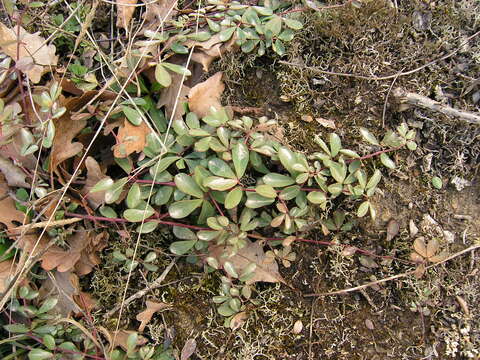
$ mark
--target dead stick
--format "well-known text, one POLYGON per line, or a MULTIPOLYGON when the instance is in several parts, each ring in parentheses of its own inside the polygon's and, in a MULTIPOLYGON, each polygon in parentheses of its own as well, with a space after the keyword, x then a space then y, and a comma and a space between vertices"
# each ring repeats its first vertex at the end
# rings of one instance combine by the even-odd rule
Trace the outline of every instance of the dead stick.
MULTIPOLYGON (((123 305, 125 306, 133 301, 142 297, 148 292, 161 286, 162 283, 165 279, 176 262, 174 258, 171 262, 163 272, 154 282, 150 284, 145 288, 139 291, 126 299, 123 305)), ((119 310, 122 304, 118 304, 103 317, 109 318, 119 310)))
POLYGON ((402 104, 407 104, 441 113, 447 116, 457 118, 463 121, 474 124, 480 125, 480 113, 465 111, 456 109, 446 105, 442 104, 427 97, 414 93, 408 92, 401 88, 396 88, 392 94, 397 101, 402 104))
MULTIPOLYGON (((325 296, 346 294, 347 293, 360 290, 378 284, 401 278, 410 276, 415 274, 416 270, 412 270, 407 272, 399 274, 379 280, 370 282, 362 285, 350 288, 340 290, 326 293, 317 293, 303 295, 306 297, 314 297, 325 296)), ((475 249, 480 248, 480 244, 476 244, 469 247, 461 251, 456 253, 441 261, 426 267, 425 270, 432 268, 449 261, 457 257, 475 250, 475 249)))

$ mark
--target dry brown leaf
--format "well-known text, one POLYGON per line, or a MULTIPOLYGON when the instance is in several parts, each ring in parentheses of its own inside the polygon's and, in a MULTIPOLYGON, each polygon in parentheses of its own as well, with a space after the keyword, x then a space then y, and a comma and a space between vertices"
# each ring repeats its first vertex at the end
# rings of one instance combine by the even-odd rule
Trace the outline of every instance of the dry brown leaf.
POLYGON ((62 272, 54 271, 49 274, 49 276, 42 284, 42 286, 39 291, 41 300, 51 297, 54 297, 58 299, 58 303, 52 311, 61 315, 64 317, 68 317, 72 314, 80 314, 82 311, 81 307, 76 303, 74 297, 80 295, 78 276, 70 272, 62 272))
POLYGON ((14 165, 12 161, 0 155, 0 170, 5 177, 9 186, 15 187, 19 187, 30 188, 30 184, 25 181, 26 175, 19 167, 14 165))
POLYGON ((171 19, 177 12, 175 9, 177 4, 177 0, 163 0, 159 2, 148 2, 146 5, 145 11, 143 15, 145 22, 142 32, 143 33, 147 30, 160 31, 159 28, 163 23, 171 19))
POLYGON ((117 138, 118 143, 113 146, 114 156, 118 158, 124 158, 133 153, 134 152, 142 152, 146 144, 146 136, 151 132, 147 125, 143 122, 138 126, 133 125, 129 121, 125 119, 123 126, 121 126, 118 133, 117 138))
MULTIPOLYGON (((109 331, 101 327, 102 332, 108 331, 106 333, 108 341, 109 341, 112 348, 120 346, 123 350, 128 351, 127 341, 129 336, 134 333, 134 331, 126 330, 113 331, 109 331)), ((143 345, 147 343, 147 339, 139 334, 137 341, 137 346, 143 345)))
POLYGON ((16 209, 14 200, 8 195, 9 190, 10 190, 4 179, 3 175, 0 175, 0 222, 7 226, 8 229, 12 229, 18 226, 14 223, 16 222, 23 224, 25 216, 24 213, 16 209))
POLYGON ((56 268, 60 272, 66 272, 75 269, 77 275, 82 276, 91 272, 94 266, 100 263, 97 253, 107 245, 106 241, 108 234, 104 232, 96 235, 81 228, 71 237, 67 241, 69 248, 65 250, 58 246, 51 246, 41 258, 41 264, 42 268, 48 271, 56 268))
POLYGON ((136 7, 132 5, 136 5, 138 0, 116 0, 117 8, 117 20, 116 25, 118 28, 122 28, 127 29, 133 16, 136 7))
POLYGON ((426 245, 424 237, 418 237, 414 242, 413 246, 416 252, 421 256, 426 258, 427 256, 427 245, 426 245))
POLYGON ((87 173, 86 182, 85 186, 81 189, 81 194, 86 197, 90 205, 95 209, 104 204, 105 191, 101 191, 90 193, 90 190, 101 180, 109 177, 105 175, 97 161, 92 157, 87 157, 85 161, 85 165, 87 169, 87 173))
POLYGON ((185 343, 183 348, 182 348, 180 360, 188 360, 195 352, 197 344, 195 340, 196 339, 188 339, 185 343))
POLYGON ((234 267, 237 273, 241 274, 251 262, 255 263, 257 266, 253 277, 246 282, 247 285, 257 282, 268 282, 275 283, 279 282, 286 283, 278 271, 278 265, 275 260, 267 257, 263 249, 263 245, 260 241, 252 242, 248 240, 246 246, 238 251, 234 256, 226 257, 221 256, 225 251, 228 253, 229 248, 225 247, 213 246, 209 247, 209 256, 215 257, 221 266, 228 260, 234 267))
POLYGON ((74 156, 83 150, 83 144, 79 142, 73 142, 74 139, 86 125, 86 120, 78 120, 74 121, 65 115, 60 118, 54 120, 55 128, 55 134, 51 154, 51 170, 55 172, 59 164, 68 159, 74 156))
POLYGON ((399 233, 400 227, 398 223, 395 219, 391 219, 388 223, 387 228, 387 234, 386 241, 390 241, 399 233))
POLYGON ((6 260, 1 262, 0 263, 0 294, 4 292, 7 288, 9 282, 9 278, 13 275, 15 270, 15 266, 13 260, 6 260))
POLYGON ((234 331, 240 328, 245 322, 248 317, 247 312, 246 314, 245 310, 234 315, 230 321, 230 328, 234 331))
POLYGON ((440 245, 437 239, 433 238, 435 239, 432 239, 428 242, 426 250, 426 257, 429 258, 433 257, 437 252, 440 246, 440 245))
POLYGON ((165 105, 165 114, 168 120, 172 119, 176 120, 181 118, 185 112, 184 108, 183 103, 188 102, 187 95, 189 94, 190 88, 182 84, 182 75, 175 73, 171 73, 172 80, 172 84, 168 87, 162 90, 157 106, 159 108, 165 105))
POLYGON ((10 29, 2 23, 0 23, 0 44, 2 51, 16 61, 29 62, 28 60, 22 60, 29 57, 34 65, 29 69, 25 71, 25 72, 33 83, 38 83, 45 72, 49 71, 50 66, 56 66, 59 58, 55 55, 56 49, 54 45, 46 45, 45 39, 38 35, 37 33, 33 34, 28 33, 25 29, 16 27, 14 29, 10 29), (19 36, 17 39, 17 32, 19 36))
POLYGON ((137 313, 136 319, 141 322, 141 323, 138 329, 139 333, 144 331, 145 327, 150 321, 154 313, 168 308, 170 307, 170 305, 165 303, 160 303, 146 300, 146 309, 138 314, 137 313))
POLYGON ((326 119, 319 117, 314 119, 322 126, 326 128, 336 129, 336 126, 334 121, 332 120, 326 119))
POLYGON ((200 117, 203 117, 209 114, 212 106, 217 109, 221 109, 220 97, 223 92, 225 87, 222 81, 223 72, 217 72, 217 73, 205 81, 194 86, 190 91, 188 95, 189 100, 188 101, 190 110, 195 113, 200 117))

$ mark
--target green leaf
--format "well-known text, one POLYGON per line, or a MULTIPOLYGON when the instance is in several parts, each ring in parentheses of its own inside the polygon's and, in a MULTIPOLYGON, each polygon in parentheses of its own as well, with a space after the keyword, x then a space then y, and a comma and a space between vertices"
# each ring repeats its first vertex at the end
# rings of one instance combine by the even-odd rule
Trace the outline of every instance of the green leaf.
POLYGON ((105 195, 105 199, 106 203, 110 204, 113 203, 118 200, 122 192, 124 187, 128 181, 128 177, 126 177, 116 181, 106 192, 105 195))
POLYGON ((30 331, 30 330, 26 325, 22 324, 8 324, 10 325, 5 325, 3 326, 6 331, 13 333, 26 333, 30 331))
POLYGON ((156 206, 165 205, 169 201, 174 190, 174 187, 168 186, 163 186, 159 188, 158 188, 157 192, 155 196, 154 202, 156 206))
POLYGON ((54 356, 51 352, 40 349, 32 349, 28 354, 28 359, 31 360, 37 360, 52 359, 54 356))
POLYGON ((347 170, 346 166, 336 162, 331 161, 330 164, 329 168, 332 176, 338 183, 342 183, 345 179, 346 174, 347 170))
POLYGON ((209 40, 211 37, 211 36, 210 32, 206 31, 200 31, 187 35, 188 38, 195 41, 202 42, 209 40))
POLYGON ((238 179, 240 179, 245 173, 249 160, 249 151, 244 142, 239 142, 233 146, 232 151, 232 158, 234 165, 235 171, 238 179))
POLYGON ((388 168, 393 169, 395 169, 395 163, 386 153, 382 153, 380 156, 380 161, 381 159, 382 164, 388 168))
POLYGON ((179 190, 185 193, 193 196, 197 198, 203 198, 204 193, 203 192, 197 184, 192 177, 184 173, 180 173, 175 176, 174 180, 176 185, 179 190))
POLYGON ((169 248, 171 252, 177 255, 182 255, 186 253, 193 248, 197 241, 198 240, 184 240, 186 241, 181 241, 173 242, 170 246, 169 248))
POLYGON ((294 33, 291 29, 287 29, 283 31, 282 31, 278 37, 281 40, 287 42, 291 42, 289 41, 293 40, 295 34, 294 33))
POLYGON ((137 345, 138 341, 138 334, 135 332, 129 335, 126 342, 127 348, 127 353, 130 354, 134 351, 137 345))
POLYGON ((243 196, 243 192, 242 188, 237 186, 228 193, 225 199, 225 204, 224 204, 226 209, 232 209, 236 207, 240 202, 241 201, 243 196))
POLYGON ((141 199, 141 191, 140 186, 136 183, 134 183, 129 190, 128 195, 127 193, 126 204, 129 209, 136 208, 140 203, 141 199))
POLYGON ((256 193, 248 193, 247 198, 247 200, 245 206, 248 208, 254 209, 258 208, 272 204, 275 200, 276 199, 267 198, 260 195, 256 193))
POLYGON ((342 192, 343 188, 342 184, 339 183, 335 183, 328 186, 328 192, 335 196, 340 194, 342 192))
POLYGON ((344 155, 351 158, 359 158, 360 156, 354 151, 347 149, 341 149, 339 152, 344 155))
POLYGON ((253 6, 253 9, 259 14, 263 16, 269 16, 273 15, 273 11, 272 9, 268 7, 258 6, 253 6))
POLYGON ((280 161, 283 166, 288 172, 292 174, 296 174, 297 173, 293 168, 294 165, 298 163, 298 159, 295 153, 283 145, 278 151, 278 156, 280 161))
POLYGON ((141 224, 136 228, 136 232, 143 234, 145 234, 153 232, 157 227, 159 223, 155 221, 149 221, 142 224, 141 224))
POLYGON ((358 217, 362 217, 366 215, 368 211, 370 206, 370 202, 368 201, 364 201, 359 207, 357 211, 357 215, 358 217))
POLYGON ((218 158, 213 158, 215 159, 211 159, 208 163, 208 167, 209 169, 214 175, 226 178, 235 179, 236 179, 236 176, 228 164, 224 161, 218 158))
POLYGON ((150 175, 152 175, 152 177, 156 178, 155 174, 159 175, 161 173, 164 171, 172 164, 180 158, 179 156, 171 156, 163 158, 160 161, 151 167, 150 168, 150 175))
POLYGON ((236 28, 237 27, 233 26, 220 31, 219 36, 219 38, 221 42, 225 42, 229 40, 232 36, 236 29, 236 28))
POLYGON ((138 126, 142 123, 142 115, 138 110, 130 108, 131 107, 126 106, 122 106, 122 111, 125 115, 127 118, 133 125, 138 126))
POLYGON ((303 24, 300 21, 292 19, 286 18, 282 19, 284 20, 286 26, 294 30, 300 30, 303 28, 303 24))
POLYGON ((45 334, 42 339, 45 346, 50 350, 54 350, 56 346, 55 342, 55 338, 51 335, 49 334, 45 334))
POLYGON ((307 198, 311 203, 316 204, 322 204, 326 202, 327 200, 326 194, 324 192, 320 191, 314 191, 308 193, 307 198))
POLYGON ((176 238, 177 237, 178 239, 187 240, 197 240, 197 237, 194 232, 190 229, 184 227, 178 226, 174 226, 173 228, 173 232, 176 238))
POLYGON ((169 73, 162 65, 161 63, 160 63, 156 65, 155 72, 155 78, 158 83, 164 87, 168 87, 171 85, 172 81, 171 75, 169 73))
POLYGON ((277 36, 280 34, 282 27, 282 18, 276 15, 274 15, 265 25, 265 30, 270 30, 273 34, 273 35, 277 36))
POLYGON ((105 178, 96 183, 93 188, 91 188, 90 192, 92 193, 102 191, 104 191, 109 189, 113 186, 114 182, 110 177, 106 178, 105 178))
POLYGON ((178 219, 183 218, 189 215, 196 209, 202 205, 203 200, 201 199, 196 199, 194 200, 183 200, 172 203, 169 207, 169 215, 173 218, 178 219))
POLYGON ((211 176, 211 177, 206 178, 203 183, 203 185, 211 189, 219 191, 224 191, 230 189, 236 185, 238 184, 238 180, 234 179, 228 179, 220 177, 215 176, 211 176))
POLYGON ((173 43, 172 43, 171 47, 170 47, 172 51, 178 54, 187 54, 188 52, 188 48, 180 43, 179 42, 175 42, 173 43))
POLYGON ((379 143, 375 136, 372 134, 366 129, 362 127, 361 126, 359 130, 363 138, 368 142, 373 145, 379 145, 379 143))
POLYGON ((292 186, 290 186, 282 190, 279 195, 279 198, 283 200, 291 200, 295 198, 298 195, 300 191, 300 186, 296 185, 292 186))
POLYGON ((414 151, 417 149, 417 144, 413 141, 407 141, 406 145, 409 150, 414 151))
POLYGON ((279 56, 283 56, 284 55, 286 51, 285 47, 283 43, 280 39, 276 39, 274 43, 272 44, 272 48, 279 56))
POLYGON ((186 76, 190 76, 191 74, 190 70, 182 66, 175 64, 166 62, 162 62, 164 63, 161 63, 163 67, 173 72, 186 76))
POLYGON ((140 222, 143 220, 148 218, 154 214, 156 212, 152 209, 147 208, 146 210, 142 209, 128 209, 123 212, 123 218, 131 222, 140 222))
POLYGON ((49 298, 44 301, 39 309, 38 308, 37 314, 40 314, 45 313, 49 311, 55 307, 58 302, 58 299, 56 298, 49 298))
POLYGON ((208 18, 207 19, 207 23, 211 31, 215 32, 219 32, 221 28, 219 24, 208 18))
POLYGON ((258 185, 255 189, 256 193, 257 193, 264 197, 269 198, 275 199, 277 196, 277 194, 275 190, 272 186, 264 184, 260 185, 258 185))
POLYGON ((226 260, 223 266, 224 269, 228 275, 234 278, 238 278, 238 274, 235 269, 232 263, 226 260))
POLYGON ((431 180, 431 182, 434 187, 435 188, 440 190, 443 186, 443 183, 440 177, 436 176, 434 176, 431 180))
POLYGON ((274 187, 283 187, 295 184, 295 180, 292 178, 288 176, 283 175, 276 173, 270 173, 262 177, 265 184, 270 185, 274 187))
POLYGON ((335 157, 339 152, 342 148, 341 140, 339 136, 335 133, 331 133, 329 136, 329 140, 331 155, 333 157, 335 157))
POLYGON ((218 237, 221 233, 221 231, 214 231, 206 230, 202 230, 197 233, 198 238, 203 241, 210 241, 218 237))
POLYGON ((229 303, 225 303, 221 305, 217 310, 219 314, 225 317, 228 317, 236 313, 233 309, 232 310, 228 304, 229 303))
POLYGON ((366 188, 367 189, 375 188, 381 179, 382 174, 381 174, 380 170, 376 169, 374 173, 368 182, 366 188))

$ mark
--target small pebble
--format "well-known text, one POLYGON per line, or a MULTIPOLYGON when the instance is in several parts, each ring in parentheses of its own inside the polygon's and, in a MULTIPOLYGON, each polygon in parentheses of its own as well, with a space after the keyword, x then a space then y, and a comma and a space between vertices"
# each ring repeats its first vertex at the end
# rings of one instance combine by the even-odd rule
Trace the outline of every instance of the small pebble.
POLYGON ((366 319, 365 322, 366 327, 371 330, 375 329, 374 328, 374 325, 372 321, 370 319, 366 319))
POLYGON ((410 220, 409 225, 409 230, 411 238, 416 236, 418 232, 418 228, 415 224, 413 220, 410 220))
POLYGON ((294 325, 293 328, 293 333, 296 334, 300 334, 302 332, 303 328, 303 324, 301 320, 297 320, 294 325))

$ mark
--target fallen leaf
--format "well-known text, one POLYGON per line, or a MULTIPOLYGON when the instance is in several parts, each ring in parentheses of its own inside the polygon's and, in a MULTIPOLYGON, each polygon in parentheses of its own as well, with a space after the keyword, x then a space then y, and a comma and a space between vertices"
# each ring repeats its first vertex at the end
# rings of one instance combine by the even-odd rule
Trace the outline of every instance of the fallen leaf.
POLYGON ((15 265, 13 261, 14 260, 6 260, 1 262, 0 263, 0 294, 6 291, 9 283, 9 279, 14 273, 15 269, 15 265))
POLYGON ((301 118, 302 121, 309 123, 313 121, 313 117, 310 115, 302 115, 301 118))
POLYGON ((303 328, 303 324, 301 320, 297 320, 294 324, 292 332, 295 334, 300 334, 302 332, 303 328))
POLYGON ((133 16, 136 6, 132 5, 136 5, 138 0, 116 0, 117 8, 117 20, 116 25, 118 28, 122 28, 127 29, 133 16))
POLYGON ((204 117, 210 113, 212 107, 219 109, 221 108, 220 97, 223 92, 225 87, 222 81, 223 72, 217 72, 217 73, 205 81, 194 86, 189 92, 188 96, 189 100, 188 101, 190 110, 195 113, 200 117, 204 117))
POLYGON ((245 283, 248 285, 257 282, 285 283, 278 270, 278 265, 276 261, 267 257, 263 249, 263 245, 260 241, 252 242, 247 240, 247 244, 234 255, 230 257, 225 257, 221 255, 224 253, 228 253, 230 249, 226 245, 225 247, 213 246, 210 247, 209 256, 215 257, 222 267, 225 262, 228 261, 233 265, 237 273, 241 274, 253 261, 257 266, 254 272, 254 276, 245 283))
MULTIPOLYGON (((136 331, 124 330, 112 331, 108 330, 103 327, 99 326, 99 330, 105 335, 112 349, 120 346, 123 350, 128 351, 127 341, 129 336, 136 331)), ((137 339, 137 346, 143 345, 148 341, 144 336, 139 335, 137 339)))
POLYGON ((39 291, 40 295, 39 294, 40 301, 50 297, 58 298, 58 302, 52 311, 65 317, 68 317, 72 314, 81 314, 82 309, 75 301, 74 297, 80 295, 78 276, 70 272, 62 272, 54 271, 49 274, 47 279, 43 281, 42 285, 39 291))
POLYGON ((326 128, 335 129, 336 129, 336 126, 334 121, 332 120, 326 119, 319 117, 314 119, 322 126, 326 128))
POLYGON ((413 220, 410 220, 409 225, 409 229, 410 235, 411 237, 415 237, 419 231, 418 228, 413 220))
POLYGON ((142 29, 142 34, 147 30, 157 31, 163 24, 165 22, 171 19, 177 12, 175 9, 177 5, 178 0, 163 0, 159 2, 147 2, 145 6, 146 6, 143 16, 145 23, 144 27, 142 29))
POLYGON ((183 348, 182 348, 180 360, 188 360, 195 352, 197 344, 195 340, 196 339, 188 339, 185 344, 183 348))
POLYGON ((387 235, 386 240, 387 242, 390 241, 399 233, 400 227, 398 223, 395 219, 391 219, 388 223, 387 228, 387 235))
POLYGON ((7 159, 0 155, 0 170, 4 175, 6 179, 9 186, 15 187, 19 187, 30 188, 30 184, 25 181, 27 175, 17 166, 15 166, 11 160, 7 159))
POLYGON ((146 309, 138 314, 137 313, 136 319, 141 322, 141 323, 138 329, 139 332, 143 332, 145 328, 145 327, 150 321, 154 313, 165 309, 170 308, 170 305, 165 303, 160 303, 146 300, 146 309))
POLYGON ((91 272, 94 266, 100 263, 97 253, 107 245, 106 240, 108 236, 106 232, 95 235, 91 232, 80 228, 76 233, 67 240, 68 250, 55 245, 49 248, 41 258, 41 265, 43 269, 48 271, 56 269, 60 272, 65 272, 73 270, 75 268, 77 275, 82 276, 91 272))
POLYGON ((168 120, 176 120, 181 118, 185 112, 183 104, 188 102, 187 95, 189 94, 190 88, 182 84, 182 75, 175 73, 171 73, 172 83, 170 86, 162 90, 160 97, 157 104, 158 108, 165 106, 165 114, 168 120))
POLYGON ((16 61, 30 62, 24 58, 30 58, 33 65, 26 73, 33 83, 38 83, 45 72, 49 71, 51 66, 56 66, 59 58, 55 55, 56 49, 54 45, 46 45, 45 39, 37 34, 31 34, 21 27, 9 28, 0 22, 0 35, 2 51, 16 61))
POLYGON ((92 157, 86 157, 85 164, 87 170, 86 185, 81 189, 81 194, 86 197, 93 209, 97 209, 99 206, 104 205, 105 191, 101 191, 90 193, 90 190, 101 180, 109 177, 105 175, 97 161, 92 157))
POLYGON ((372 321, 370 319, 366 319, 365 322, 366 327, 370 330, 373 330, 374 329, 374 325, 372 321))
POLYGON ((245 310, 234 315, 230 321, 230 328, 234 331, 240 328, 245 322, 248 317, 247 312, 246 314, 245 310))
POLYGON ((24 213, 16 209, 14 200, 8 195, 10 189, 6 182, 4 177, 0 174, 0 222, 7 226, 7 229, 12 229, 18 226, 15 222, 19 223, 19 225, 23 224, 25 217, 24 213))
POLYGON ((114 156, 118 158, 124 158, 131 154, 135 152, 142 152, 146 144, 146 136, 151 132, 147 125, 143 122, 138 126, 133 125, 126 118, 123 124, 120 128, 118 132, 117 139, 118 143, 113 146, 114 156))
POLYGON ((356 247, 352 246, 346 246, 342 251, 342 256, 351 256, 356 253, 357 249, 356 247))

